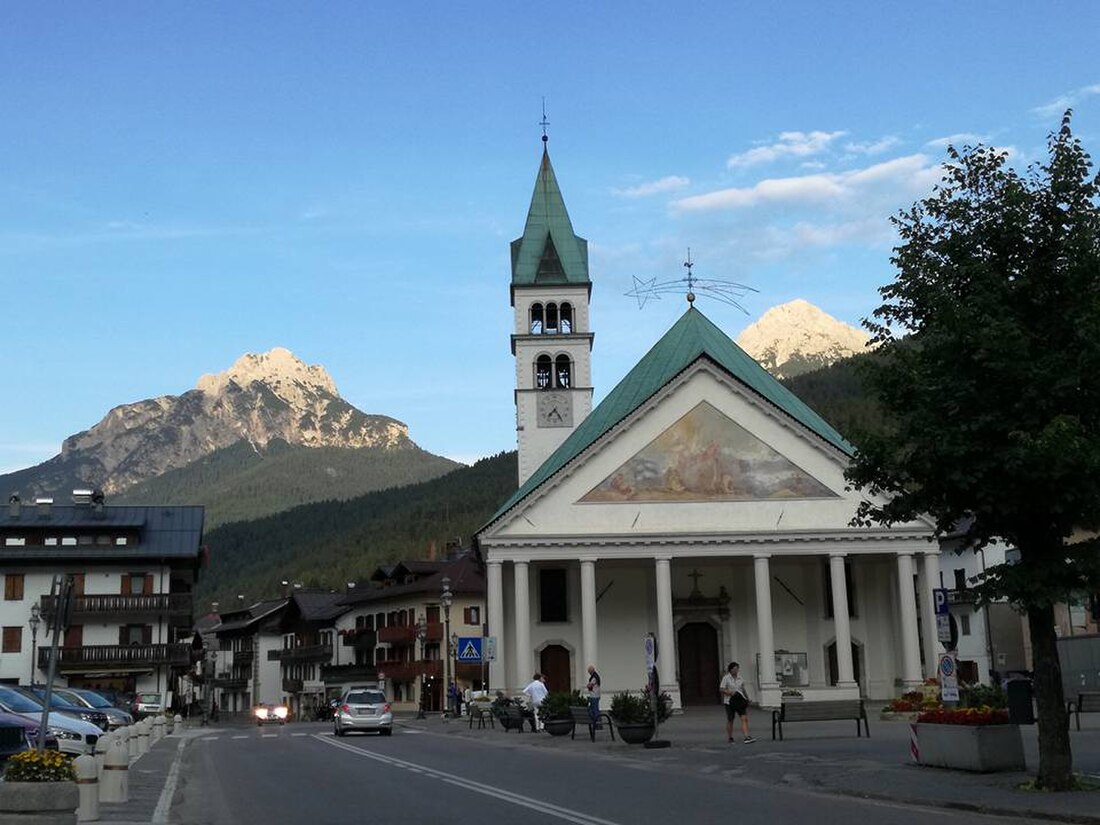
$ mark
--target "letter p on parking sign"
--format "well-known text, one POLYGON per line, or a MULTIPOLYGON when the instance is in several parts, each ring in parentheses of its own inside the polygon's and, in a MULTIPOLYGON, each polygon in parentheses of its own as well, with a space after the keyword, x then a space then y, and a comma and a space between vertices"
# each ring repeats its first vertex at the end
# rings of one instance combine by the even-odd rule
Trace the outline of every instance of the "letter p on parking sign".
POLYGON ((936 615, 947 615, 949 612, 948 597, 948 591, 944 588, 933 588, 933 594, 934 606, 936 615))

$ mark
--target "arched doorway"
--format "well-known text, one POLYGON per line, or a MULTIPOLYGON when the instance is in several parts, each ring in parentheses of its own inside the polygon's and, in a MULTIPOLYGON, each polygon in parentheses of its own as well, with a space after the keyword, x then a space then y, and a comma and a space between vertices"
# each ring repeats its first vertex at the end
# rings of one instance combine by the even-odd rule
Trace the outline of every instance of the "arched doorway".
POLYGON ((718 657, 718 636, 715 628, 707 622, 692 622, 681 627, 677 635, 681 699, 684 705, 715 704, 719 702, 720 667, 718 657))
POLYGON ((548 690, 552 692, 569 692, 572 688, 570 657, 569 650, 560 645, 552 644, 544 647, 540 654, 540 672, 545 676, 545 680, 548 690))
MULTIPOLYGON (((838 681, 838 672, 837 649, 835 639, 827 646, 826 651, 828 666, 828 684, 832 686, 836 685, 838 681)), ((862 687, 861 646, 854 642, 851 644, 853 668, 853 673, 856 683, 862 687)))

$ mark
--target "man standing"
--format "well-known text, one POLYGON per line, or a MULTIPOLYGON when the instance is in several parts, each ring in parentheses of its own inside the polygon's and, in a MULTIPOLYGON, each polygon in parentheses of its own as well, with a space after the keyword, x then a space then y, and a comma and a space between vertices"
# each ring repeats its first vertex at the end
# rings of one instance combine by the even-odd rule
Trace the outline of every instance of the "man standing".
POLYGON ((600 711, 599 709, 601 689, 601 679, 594 665, 590 664, 587 668, 589 678, 587 685, 590 718, 593 725, 598 725, 600 711))
POLYGON ((542 731, 542 722, 539 716, 539 709, 548 694, 548 690, 545 684, 543 674, 536 672, 533 677, 532 681, 523 689, 523 693, 528 697, 533 709, 533 723, 535 731, 542 731))
POLYGON ((726 727, 727 739, 729 743, 733 743, 733 725, 736 716, 740 716, 740 725, 745 744, 750 744, 756 742, 755 738, 750 735, 747 713, 748 705, 748 699, 743 680, 739 675, 739 663, 731 662, 727 668, 727 672, 723 677, 720 683, 720 693, 724 698, 727 720, 726 727))

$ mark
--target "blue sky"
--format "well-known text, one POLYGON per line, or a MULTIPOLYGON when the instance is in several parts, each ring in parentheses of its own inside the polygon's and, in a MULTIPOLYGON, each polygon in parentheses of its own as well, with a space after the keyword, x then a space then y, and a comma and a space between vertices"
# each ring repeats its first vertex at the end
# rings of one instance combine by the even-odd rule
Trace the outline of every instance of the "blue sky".
POLYGON ((749 316, 712 301, 699 307, 733 336, 771 306, 801 296, 851 324, 868 314, 891 274, 889 214, 931 191, 947 138, 1006 146, 1020 165, 1043 157, 1046 136, 1070 103, 1085 147, 1100 155, 1100 2, 1056 3, 696 3, 685 9, 669 3, 8 3, 0 14, 0 335, 5 354, 0 390, 0 472, 27 466, 56 454, 64 437, 93 425, 114 405, 192 388, 200 374, 225 370, 241 353, 281 346, 329 370, 347 400, 407 422, 413 439, 429 450, 466 460, 515 446, 507 242, 520 235, 539 160, 541 99, 547 100, 551 155, 576 231, 590 241, 596 397, 601 398, 685 308, 669 296, 640 310, 627 293, 634 277, 678 278, 689 245, 701 276, 738 280, 759 290, 745 301, 749 316))

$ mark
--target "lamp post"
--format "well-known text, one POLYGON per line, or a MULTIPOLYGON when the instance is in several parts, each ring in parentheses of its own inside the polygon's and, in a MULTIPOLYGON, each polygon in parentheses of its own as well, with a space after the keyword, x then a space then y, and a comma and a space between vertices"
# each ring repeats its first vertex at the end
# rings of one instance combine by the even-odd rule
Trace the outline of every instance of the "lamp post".
POLYGON ((450 610, 453 600, 453 595, 450 587, 451 579, 445 575, 442 579, 442 590, 440 600, 444 610, 444 636, 446 648, 444 659, 444 686, 445 706, 444 717, 448 716, 451 709, 449 691, 451 679, 450 670, 451 641, 450 636, 450 610))
POLYGON ((40 606, 36 603, 31 606, 31 614, 29 622, 32 638, 32 651, 30 675, 30 685, 34 684, 34 676, 36 668, 35 659, 36 655, 37 633, 41 621, 40 612, 40 606))
MULTIPOLYGON (((416 637, 420 644, 420 660, 423 662, 425 658, 425 645, 428 629, 426 619, 422 616, 417 621, 415 628, 416 637)), ((421 669, 420 682, 419 708, 416 719, 425 719, 425 676, 422 663, 421 669)))

